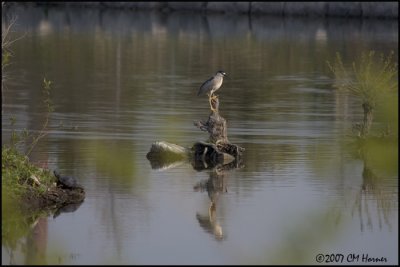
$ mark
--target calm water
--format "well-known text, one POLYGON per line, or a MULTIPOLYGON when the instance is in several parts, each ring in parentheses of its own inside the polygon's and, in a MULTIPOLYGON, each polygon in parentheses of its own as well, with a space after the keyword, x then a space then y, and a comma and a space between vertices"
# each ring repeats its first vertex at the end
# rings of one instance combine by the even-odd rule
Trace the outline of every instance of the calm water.
POLYGON ((7 142, 11 131, 9 117, 16 116, 16 129, 39 130, 44 119, 41 91, 43 77, 53 81, 52 98, 56 109, 51 116, 49 134, 37 146, 31 157, 35 163, 79 178, 86 190, 86 200, 73 212, 65 212, 56 217, 42 218, 13 243, 2 234, 2 264, 275 264, 317 264, 316 254, 343 253, 345 263, 349 263, 347 255, 360 255, 353 263, 364 264, 361 257, 385 258, 388 264, 398 263, 398 192, 397 149, 384 160, 387 164, 371 164, 348 148, 351 125, 362 118, 360 103, 355 98, 335 92, 332 76, 326 64, 327 60, 333 61, 336 51, 340 52, 345 62, 351 62, 364 50, 398 53, 398 25, 396 21, 353 20, 335 19, 328 20, 186 14, 165 14, 112 10, 60 8, 36 8, 23 6, 9 11, 18 15, 14 36, 25 36, 12 46, 13 56, 3 97, 2 134, 3 143, 7 142), (207 139, 207 134, 193 126, 193 121, 207 119, 209 113, 207 97, 196 97, 198 86, 218 69, 222 69, 229 75, 220 91, 220 113, 228 120, 228 134, 230 141, 246 148, 242 167, 221 172, 213 170, 197 171, 188 163, 183 162, 161 169, 152 169, 146 155, 153 142, 161 140, 189 147, 195 142, 207 139), (214 186, 202 191, 193 188, 207 181, 214 186), (216 205, 210 209, 211 199, 216 205))

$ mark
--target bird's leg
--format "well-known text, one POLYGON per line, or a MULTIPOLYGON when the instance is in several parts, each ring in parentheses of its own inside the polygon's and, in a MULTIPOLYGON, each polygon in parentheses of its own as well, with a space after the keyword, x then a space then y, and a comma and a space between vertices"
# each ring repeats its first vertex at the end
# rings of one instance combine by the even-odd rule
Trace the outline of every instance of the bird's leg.
POLYGON ((214 96, 213 95, 209 95, 209 102, 211 110, 214 112, 217 111, 213 108, 212 101, 214 98, 214 96))
POLYGON ((216 112, 217 110, 213 107, 212 100, 211 98, 210 101, 210 110, 211 108, 212 112, 216 112))
POLYGON ((211 201, 209 208, 209 218, 210 222, 213 222, 215 218, 216 205, 214 201, 211 201))

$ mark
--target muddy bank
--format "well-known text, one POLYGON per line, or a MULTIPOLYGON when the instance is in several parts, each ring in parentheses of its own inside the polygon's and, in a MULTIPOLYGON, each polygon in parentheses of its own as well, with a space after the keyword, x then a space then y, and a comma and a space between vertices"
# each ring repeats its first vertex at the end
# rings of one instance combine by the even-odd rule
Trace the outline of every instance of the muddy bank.
POLYGON ((41 194, 37 194, 36 190, 30 188, 26 190, 21 199, 22 208, 27 209, 31 209, 35 210, 42 209, 52 210, 56 211, 61 208, 68 205, 73 204, 78 204, 84 201, 85 196, 85 192, 82 188, 69 189, 65 189, 61 187, 55 185, 48 188, 45 192, 41 194))
POLYGON ((81 203, 85 197, 85 189, 81 186, 71 186, 69 179, 76 180, 67 176, 62 176, 56 177, 50 170, 37 167, 29 161, 28 157, 20 153, 14 148, 3 146, 2 151, 2 199, 11 207, 20 206, 24 209, 29 211, 44 210, 54 212, 66 205, 81 203))

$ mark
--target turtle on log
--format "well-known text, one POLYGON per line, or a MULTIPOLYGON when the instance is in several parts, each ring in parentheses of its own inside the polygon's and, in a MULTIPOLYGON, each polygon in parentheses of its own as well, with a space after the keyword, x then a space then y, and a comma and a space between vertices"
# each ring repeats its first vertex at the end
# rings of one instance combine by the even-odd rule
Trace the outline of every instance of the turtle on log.
POLYGON ((55 176, 57 179, 57 184, 64 188, 73 189, 79 188, 82 189, 84 188, 77 182, 76 178, 70 176, 66 176, 62 175, 58 172, 55 169, 53 172, 55 176))

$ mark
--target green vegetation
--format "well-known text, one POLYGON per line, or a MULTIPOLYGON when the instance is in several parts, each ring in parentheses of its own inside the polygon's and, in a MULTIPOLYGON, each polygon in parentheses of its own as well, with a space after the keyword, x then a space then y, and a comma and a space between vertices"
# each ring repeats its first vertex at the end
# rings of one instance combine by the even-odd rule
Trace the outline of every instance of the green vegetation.
MULTIPOLYGON (((28 157, 17 151, 17 144, 27 139, 29 136, 27 129, 20 132, 12 131, 9 145, 2 145, 2 243, 6 249, 13 251, 19 246, 23 246, 20 239, 28 233, 40 217, 47 215, 47 211, 39 211, 30 209, 28 213, 23 210, 15 207, 27 207, 23 204, 31 205, 29 195, 34 196, 38 199, 46 192, 48 187, 53 183, 54 179, 48 171, 37 168, 29 162, 28 157)), ((12 56, 11 44, 21 38, 15 39, 10 38, 11 29, 17 19, 14 17, 7 26, 2 25, 2 83, 1 87, 2 93, 2 101, 4 101, 4 91, 6 87, 6 82, 8 78, 6 70, 12 56)), ((14 117, 10 117, 11 125, 14 125, 16 121, 14 117)), ((33 142, 31 148, 33 149, 34 145, 33 142)), ((2 106, 2 116, 3 114, 3 104, 2 106)))
POLYGON ((30 163, 27 157, 23 155, 13 148, 9 147, 3 147, 2 150, 2 243, 7 250, 14 251, 19 247, 25 246, 24 241, 21 237, 27 236, 32 230, 40 218, 50 216, 53 211, 53 207, 48 207, 44 208, 36 205, 41 199, 45 199, 48 188, 52 188, 55 179, 48 170, 38 168, 30 163))
POLYGON ((386 56, 382 54, 377 58, 374 51, 362 53, 358 63, 352 62, 351 68, 346 69, 341 57, 338 52, 334 65, 328 64, 336 79, 335 87, 351 94, 361 101, 363 112, 363 121, 352 126, 359 138, 350 146, 345 147, 357 158, 363 160, 362 183, 360 188, 353 198, 355 199, 352 208, 352 214, 357 213, 360 219, 361 232, 365 226, 372 227, 372 218, 367 198, 375 202, 380 225, 382 220, 390 228, 392 227, 388 218, 396 202, 396 191, 388 189, 387 183, 391 183, 393 177, 398 177, 398 71, 393 52, 386 56), (375 135, 372 130, 373 119, 376 123, 374 125, 375 135), (381 131, 381 135, 376 135, 377 128, 381 131))
POLYGON ((14 148, 3 146, 2 149, 2 195, 16 200, 25 195, 28 191, 38 196, 43 195, 47 190, 55 181, 54 176, 47 170, 39 168, 30 163, 28 158, 20 153, 14 148))
MULTIPOLYGON (((47 135, 47 130, 50 116, 54 109, 51 99, 51 82, 44 77, 42 94, 43 92, 43 101, 46 112, 45 119, 40 131, 36 134, 31 133, 26 129, 19 130, 12 129, 9 143, 2 146, 2 207, 4 212, 9 207, 15 207, 16 204, 24 204, 31 208, 44 206, 51 202, 46 202, 50 195, 56 190, 54 186, 55 178, 49 170, 42 169, 35 166, 30 162, 28 157, 40 139, 47 135), (26 149, 25 153, 22 150, 22 143, 26 149)), ((6 71, 6 67, 10 64, 10 58, 12 55, 11 44, 23 37, 15 39, 11 39, 10 34, 11 29, 16 20, 12 19, 8 26, 2 27, 2 72, 6 71)), ((7 80, 4 75, 2 78, 2 94, 5 89, 5 83, 7 80)), ((12 128, 15 124, 16 120, 12 115, 10 118, 12 128)), ((56 199, 53 203, 58 201, 56 199)))
MULTIPOLYGON (((28 148, 27 152, 24 154, 28 157, 40 139, 47 135, 47 129, 50 116, 54 109, 50 96, 51 86, 50 88, 51 82, 44 78, 44 84, 42 92, 43 94, 44 102, 46 110, 45 120, 40 131, 36 135, 32 134, 26 129, 19 131, 13 129, 10 140, 10 147, 16 149, 22 144, 24 143, 28 148)), ((15 123, 15 118, 11 116, 10 120, 12 127, 15 123)))
POLYGON ((354 128, 358 131, 357 135, 361 137, 365 137, 369 134, 372 124, 374 116, 374 110, 378 108, 384 110, 387 125, 385 134, 389 134, 389 128, 395 128, 396 134, 398 126, 397 121, 390 113, 397 112, 397 101, 390 101, 390 99, 398 99, 398 72, 397 63, 393 62, 393 52, 386 56, 383 54, 376 60, 374 50, 367 53, 362 53, 359 63, 353 62, 351 71, 346 69, 339 53, 337 53, 336 62, 332 65, 327 62, 331 70, 335 75, 336 79, 335 87, 341 90, 347 91, 361 100, 364 113, 364 117, 361 124, 356 124, 354 128), (383 108, 384 105, 388 106, 388 104, 392 106, 388 108, 383 108))
MULTIPOLYGON (((50 115, 53 110, 52 103, 50 97, 50 88, 51 82, 44 79, 44 85, 43 90, 44 98, 44 102, 47 109, 46 118, 41 130, 35 135, 31 134, 25 129, 20 131, 14 130, 11 132, 10 143, 2 146, 2 193, 8 197, 15 200, 20 201, 27 197, 26 194, 28 193, 39 198, 45 193, 55 180, 53 176, 48 170, 44 170, 37 167, 30 163, 28 157, 40 139, 44 137, 47 133, 46 131, 50 115), (19 145, 23 143, 27 144, 28 149, 25 155, 19 151, 19 145)), ((15 125, 15 119, 11 117, 11 124, 15 125)))
POLYGON ((11 41, 9 35, 12 26, 15 22, 14 18, 7 27, 6 25, 4 31, 2 27, 2 93, 3 91, 4 83, 6 80, 7 75, 3 75, 6 68, 9 64, 11 55, 12 55, 10 48, 11 44, 17 40, 11 41))

